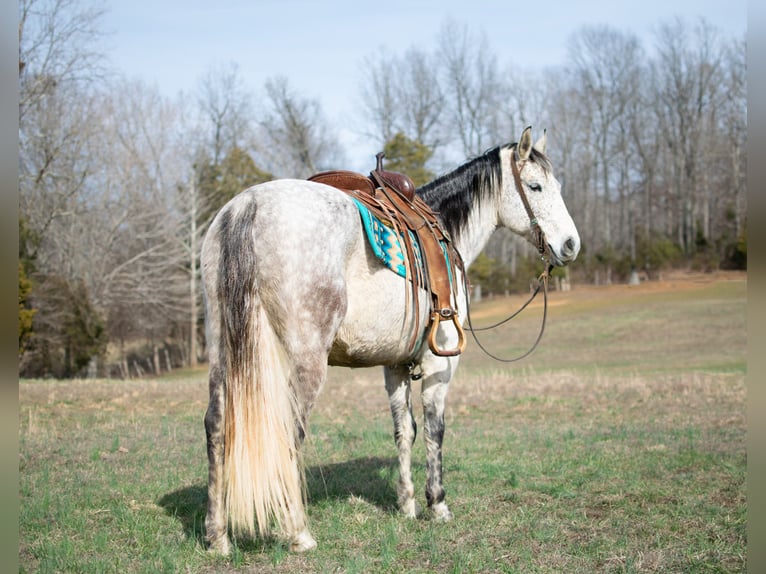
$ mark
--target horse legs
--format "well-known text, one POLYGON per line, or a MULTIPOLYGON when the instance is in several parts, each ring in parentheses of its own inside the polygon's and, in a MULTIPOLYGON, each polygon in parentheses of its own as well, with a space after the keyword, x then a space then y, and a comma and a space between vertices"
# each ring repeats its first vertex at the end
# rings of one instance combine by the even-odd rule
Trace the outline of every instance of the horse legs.
POLYGON ((420 513, 420 509, 414 498, 414 488, 411 472, 411 451, 417 431, 416 424, 411 412, 411 388, 409 370, 405 367, 385 367, 385 381, 393 419, 395 440, 398 449, 400 474, 397 488, 398 504, 401 512, 410 518, 414 518, 420 513))
MULTIPOLYGON (((320 353, 311 354, 303 351, 301 360, 294 360, 294 367, 295 371, 290 382, 295 394, 297 405, 296 422, 297 428, 296 439, 300 448, 306 436, 308 419, 317 397, 325 383, 327 375, 326 358, 320 353), (316 361, 310 361, 306 357, 317 357, 316 361)), ((295 524, 300 526, 295 531, 286 533, 290 541, 290 550, 294 552, 304 552, 314 548, 318 545, 308 529, 304 508, 295 509, 296 517, 295 524)))
POLYGON ((225 512, 224 495, 224 472, 223 468, 224 446, 223 426, 224 420, 224 376, 220 367, 211 366, 209 379, 210 391, 209 405, 204 419, 207 439, 207 447, 209 464, 208 497, 207 513, 205 522, 206 538, 211 552, 226 555, 231 551, 227 531, 227 517, 225 512))
POLYGON ((430 356, 434 359, 423 365, 425 375, 423 379, 421 396, 424 410, 424 440, 426 448, 426 469, 427 475, 425 493, 429 510, 431 511, 435 520, 445 522, 452 519, 452 515, 445 501, 445 493, 442 482, 442 445, 445 427, 444 420, 445 403, 450 381, 457 364, 457 358, 438 358, 430 356))

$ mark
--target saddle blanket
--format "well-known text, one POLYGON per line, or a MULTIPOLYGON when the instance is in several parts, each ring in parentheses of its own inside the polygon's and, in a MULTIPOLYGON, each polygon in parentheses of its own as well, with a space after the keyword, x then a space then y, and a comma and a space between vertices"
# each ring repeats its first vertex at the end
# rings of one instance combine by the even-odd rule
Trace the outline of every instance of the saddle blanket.
MULTIPOLYGON (((391 270, 401 276, 406 278, 405 257, 398 233, 375 215, 363 204, 356 199, 352 198, 358 208, 368 241, 376 257, 380 260, 391 270)), ((416 237, 411 231, 407 230, 413 243, 417 268, 422 274, 423 266, 421 250, 416 237)), ((441 245, 451 277, 452 271, 445 244, 441 241, 441 245)))

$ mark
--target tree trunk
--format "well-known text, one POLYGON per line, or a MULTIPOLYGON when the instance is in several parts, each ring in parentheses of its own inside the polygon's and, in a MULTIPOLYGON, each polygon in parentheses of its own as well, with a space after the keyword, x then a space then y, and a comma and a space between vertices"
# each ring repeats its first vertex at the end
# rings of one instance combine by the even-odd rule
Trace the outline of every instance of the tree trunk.
POLYGON ((197 325, 198 319, 197 296, 197 213, 197 196, 196 181, 192 180, 191 207, 190 242, 190 322, 189 345, 189 363, 190 367, 197 367, 197 325))
POLYGON ((160 359, 159 352, 159 348, 157 344, 153 344, 153 366, 155 374, 158 375, 161 373, 160 359))

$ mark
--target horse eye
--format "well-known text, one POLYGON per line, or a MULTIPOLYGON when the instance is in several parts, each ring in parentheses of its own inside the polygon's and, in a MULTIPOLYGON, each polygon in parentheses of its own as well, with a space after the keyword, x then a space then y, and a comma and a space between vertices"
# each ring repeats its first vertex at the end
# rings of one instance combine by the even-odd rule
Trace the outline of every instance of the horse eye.
POLYGON ((537 183, 532 183, 534 184, 529 184, 529 187, 531 191, 536 192, 540 192, 542 191, 542 187, 541 185, 537 183))

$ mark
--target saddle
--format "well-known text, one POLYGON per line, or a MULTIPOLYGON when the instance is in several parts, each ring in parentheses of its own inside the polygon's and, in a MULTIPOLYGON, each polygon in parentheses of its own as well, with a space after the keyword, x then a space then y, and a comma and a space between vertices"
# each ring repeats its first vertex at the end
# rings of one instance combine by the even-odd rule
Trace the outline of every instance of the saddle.
MULTIPOLYGON (((311 176, 309 180, 332 186, 346 193, 370 210, 372 214, 391 226, 399 237, 403 252, 407 277, 410 281, 415 320, 420 316, 418 291, 422 288, 431 294, 428 331, 428 342, 430 350, 438 356, 456 356, 465 349, 466 341, 463 329, 458 319, 452 296, 457 290, 455 268, 464 273, 462 258, 454 247, 448 234, 443 228, 436 213, 415 193, 415 186, 410 178, 397 172, 385 171, 382 166, 383 152, 376 154, 377 166, 368 176, 352 171, 338 170, 321 172, 311 176), (437 345, 436 334, 439 322, 452 320, 458 334, 457 347, 450 349, 442 349, 437 345), (420 248, 422 268, 417 265, 416 248, 420 248)), ((415 328, 409 342, 411 353, 416 347, 419 328, 415 328)))

